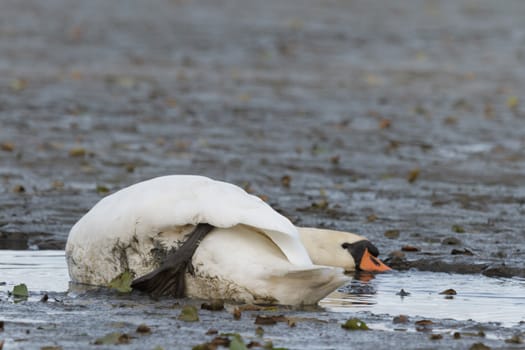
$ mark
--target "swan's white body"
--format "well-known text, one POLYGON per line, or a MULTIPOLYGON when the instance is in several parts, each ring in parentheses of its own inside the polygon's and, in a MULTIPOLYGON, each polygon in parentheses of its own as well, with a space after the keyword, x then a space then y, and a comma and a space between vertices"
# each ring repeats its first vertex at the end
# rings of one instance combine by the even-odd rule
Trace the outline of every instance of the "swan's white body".
POLYGON ((186 273, 186 295, 192 297, 228 299, 246 302, 271 302, 283 304, 310 304, 315 303, 347 280, 340 269, 313 264, 295 226, 289 221, 256 196, 250 195, 237 186, 200 176, 182 175, 173 175, 153 179, 130 186, 103 199, 73 226, 68 237, 66 252, 70 277, 75 282, 97 285, 106 285, 124 271, 130 271, 137 279, 157 268, 165 255, 170 251, 179 247, 197 223, 207 223, 217 227, 203 239, 192 258, 193 274, 186 273))

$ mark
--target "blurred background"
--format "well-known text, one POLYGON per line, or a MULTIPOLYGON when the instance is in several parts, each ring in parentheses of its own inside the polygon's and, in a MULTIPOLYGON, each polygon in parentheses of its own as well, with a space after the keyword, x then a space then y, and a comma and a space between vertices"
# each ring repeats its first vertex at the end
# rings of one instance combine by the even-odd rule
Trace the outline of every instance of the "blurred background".
POLYGON ((500 2, 485 0, 438 1, 424 0, 304 0, 300 1, 172 0, 128 1, 0 0, 0 248, 35 249, 63 248, 70 226, 103 196, 135 182, 165 174, 200 174, 235 183, 260 196, 298 225, 320 226, 353 231, 370 237, 386 255, 410 244, 418 250, 403 253, 422 260, 429 256, 450 257, 452 247, 460 252, 452 258, 468 262, 502 262, 519 268, 524 257, 525 171, 525 111, 523 104, 525 81, 525 2, 519 0, 500 2))

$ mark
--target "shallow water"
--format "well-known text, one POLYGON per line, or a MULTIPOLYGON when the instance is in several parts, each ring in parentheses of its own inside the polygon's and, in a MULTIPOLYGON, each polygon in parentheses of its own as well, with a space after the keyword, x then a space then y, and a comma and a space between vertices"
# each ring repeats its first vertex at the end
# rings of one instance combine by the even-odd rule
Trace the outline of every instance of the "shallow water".
POLYGON ((31 292, 38 292, 42 291, 51 292, 64 292, 68 290, 69 279, 64 252, 53 250, 34 251, 26 250, 0 250, 0 284, 0 291, 6 292, 12 290, 13 286, 21 283, 25 283, 31 292))
MULTIPOLYGON (((327 310, 335 312, 366 311, 376 314, 385 314, 396 316, 401 314, 431 318, 466 320, 470 319, 479 322, 498 322, 505 326, 512 326, 525 320, 525 280, 514 278, 490 278, 479 275, 465 275, 411 271, 378 275, 367 281, 356 279, 321 301, 320 305, 327 310), (438 293, 451 288, 458 293, 451 298, 438 293), (398 295, 401 289, 411 294, 404 296, 398 295)), ((0 292, 7 294, 16 284, 25 283, 32 294, 42 291, 51 292, 64 292, 68 290, 69 279, 63 251, 22 251, 0 250, 0 292)))
POLYGON ((409 271, 378 275, 373 279, 367 282, 354 280, 348 285, 333 293, 320 302, 322 306, 331 311, 342 312, 359 309, 379 314, 416 316, 432 318, 463 320, 473 320, 479 322, 498 322, 505 326, 511 326, 525 320, 525 280, 516 278, 491 278, 480 275, 471 275, 409 271), (451 296, 439 294, 448 289, 454 289, 458 294, 451 296), (401 289, 410 294, 405 296, 400 295, 401 289))

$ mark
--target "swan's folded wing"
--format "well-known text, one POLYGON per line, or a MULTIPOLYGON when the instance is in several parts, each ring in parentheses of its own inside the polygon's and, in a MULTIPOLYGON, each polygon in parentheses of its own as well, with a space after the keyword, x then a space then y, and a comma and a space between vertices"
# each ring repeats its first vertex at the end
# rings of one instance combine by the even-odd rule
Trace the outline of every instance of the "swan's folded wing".
POLYGON ((306 266, 312 264, 307 252, 301 242, 296 228, 289 220, 274 210, 258 197, 249 194, 237 186, 201 176, 185 175, 172 175, 152 179, 130 186, 104 198, 73 226, 67 242, 81 241, 86 246, 93 242, 99 244, 109 238, 113 240, 117 239, 122 242, 128 242, 135 236, 153 236, 167 229, 190 224, 207 223, 217 227, 227 228, 242 224, 258 228, 277 244, 292 264, 306 266))

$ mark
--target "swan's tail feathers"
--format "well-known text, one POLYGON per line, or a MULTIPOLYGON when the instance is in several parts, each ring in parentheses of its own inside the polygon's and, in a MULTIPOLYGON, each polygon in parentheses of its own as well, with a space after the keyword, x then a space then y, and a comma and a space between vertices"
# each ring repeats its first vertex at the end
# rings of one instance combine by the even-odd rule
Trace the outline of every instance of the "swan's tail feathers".
POLYGON ((313 265, 315 266, 311 267, 290 271, 282 275, 272 277, 275 283, 277 289, 275 294, 280 296, 279 301, 282 304, 301 304, 308 305, 315 304, 330 293, 334 291, 346 282, 351 279, 344 274, 344 270, 340 268, 313 265))
POLYGON ((185 274, 191 263, 192 257, 200 242, 214 227, 208 224, 198 224, 191 233, 189 237, 180 248, 173 252, 169 253, 159 268, 133 281, 131 287, 148 293, 155 297, 164 296, 172 296, 176 298, 184 297, 185 293, 185 274))

